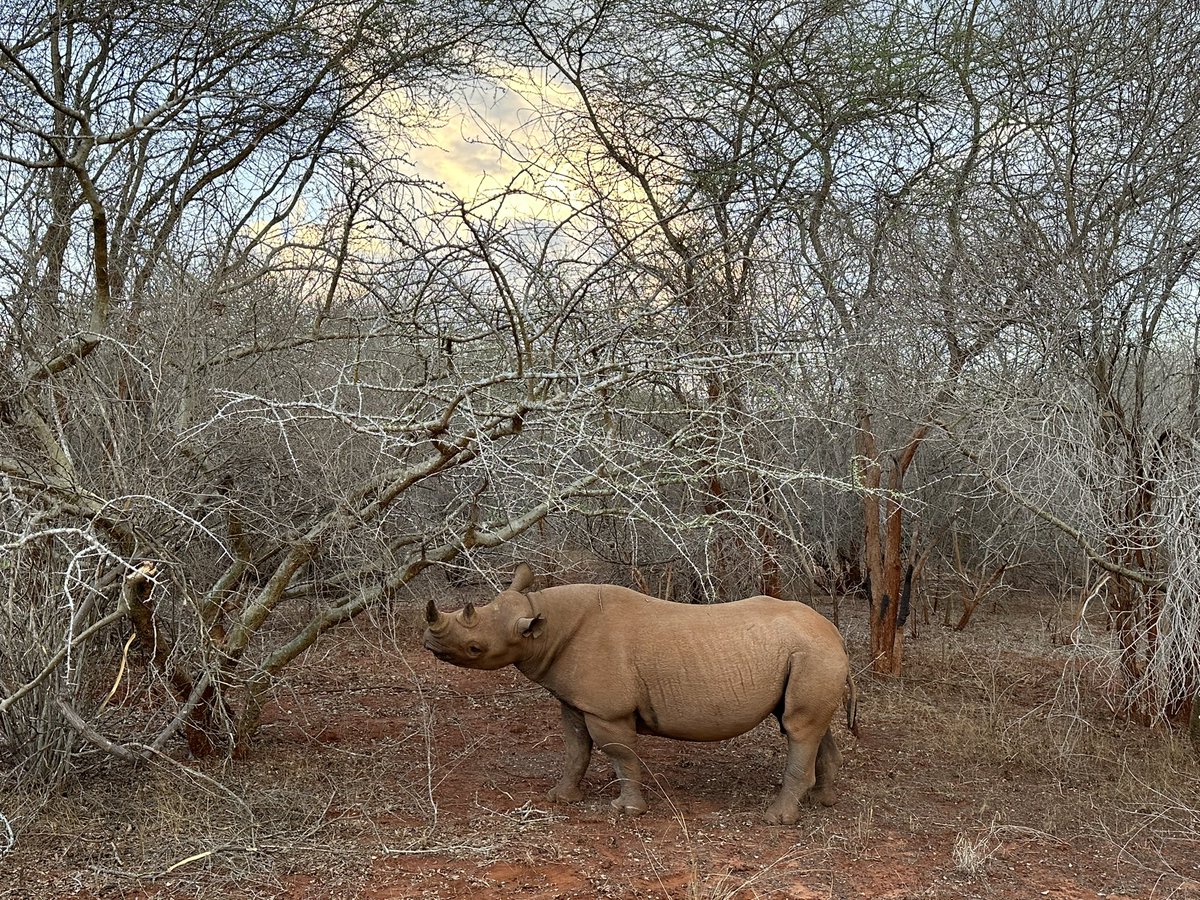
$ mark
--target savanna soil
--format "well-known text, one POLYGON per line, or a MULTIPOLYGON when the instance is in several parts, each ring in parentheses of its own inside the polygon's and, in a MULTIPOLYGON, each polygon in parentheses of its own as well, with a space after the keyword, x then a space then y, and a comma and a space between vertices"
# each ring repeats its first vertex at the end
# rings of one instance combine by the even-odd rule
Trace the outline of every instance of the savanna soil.
MULTIPOLYGON (((323 644, 279 693, 250 759, 189 770, 171 761, 84 773, 32 818, 32 797, 0 800, 17 827, 17 846, 0 859, 0 898, 149 897, 422 898, 763 897, 1200 898, 1200 766, 1189 744, 1116 721, 1104 705, 1104 666, 1054 645, 1041 617, 993 605, 963 635, 930 626, 908 644, 904 679, 883 683, 860 673, 862 738, 836 730, 845 755, 837 807, 806 807, 797 827, 768 827, 760 816, 778 786, 785 746, 772 719, 735 741, 699 745, 644 738, 640 752, 654 779, 647 815, 620 819, 608 807, 616 792, 606 760, 595 754, 580 805, 557 806, 544 799, 560 765, 557 703, 513 670, 489 673, 453 669, 420 650, 418 620, 406 609, 386 627, 363 623, 323 644)), ((843 605, 841 621, 853 652, 864 645, 861 610, 843 605)))

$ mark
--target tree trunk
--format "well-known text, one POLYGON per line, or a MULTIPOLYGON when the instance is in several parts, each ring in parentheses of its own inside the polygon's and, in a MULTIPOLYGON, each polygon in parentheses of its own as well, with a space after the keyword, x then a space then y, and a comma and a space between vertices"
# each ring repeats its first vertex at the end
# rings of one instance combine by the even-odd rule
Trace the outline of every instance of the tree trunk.
POLYGON ((911 434, 908 443, 898 457, 893 458, 889 474, 887 496, 881 496, 882 472, 876 440, 872 430, 870 413, 861 413, 857 442, 860 459, 860 484, 864 491, 865 559, 870 585, 870 635, 871 669, 877 674, 895 676, 900 674, 902 666, 904 630, 907 611, 901 608, 904 565, 903 528, 903 508, 899 500, 906 474, 930 426, 920 425, 911 434))
POLYGON ((881 539, 881 472, 870 414, 865 411, 860 417, 859 428, 856 440, 860 465, 859 480, 863 495, 864 535, 864 563, 869 591, 869 645, 872 671, 878 674, 891 674, 895 624, 895 606, 887 595, 883 547, 881 539))
MULTIPOLYGON (((873 669, 877 674, 895 676, 900 674, 902 665, 904 622, 901 606, 903 573, 903 512, 898 502, 890 495, 882 501, 883 516, 882 542, 877 571, 871 578, 872 588, 871 645, 873 669)), ((892 481, 896 480, 894 470, 892 481)))
POLYGON ((756 487, 758 514, 757 536, 761 555, 761 579, 760 590, 763 595, 777 598, 782 596, 781 572, 778 558, 776 517, 771 499, 771 490, 765 478, 759 478, 756 487))
MULTIPOLYGON (((193 678, 171 659, 175 643, 155 622, 154 608, 150 595, 157 567, 147 561, 126 577, 122 592, 122 603, 127 611, 140 645, 149 656, 153 668, 163 675, 173 694, 181 704, 189 704, 196 687, 193 678)), ((220 698, 211 681, 204 688, 198 701, 192 705, 182 724, 182 730, 191 753, 196 759, 213 755, 219 747, 215 737, 215 711, 220 698)))

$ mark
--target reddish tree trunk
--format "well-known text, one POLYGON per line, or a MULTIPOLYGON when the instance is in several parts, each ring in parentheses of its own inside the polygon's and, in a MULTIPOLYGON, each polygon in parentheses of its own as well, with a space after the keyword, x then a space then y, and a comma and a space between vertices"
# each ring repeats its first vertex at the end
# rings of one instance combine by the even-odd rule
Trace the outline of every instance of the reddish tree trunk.
POLYGON ((870 607, 870 635, 871 669, 878 674, 894 676, 901 672, 903 654, 904 620, 900 615, 904 563, 903 532, 903 509, 899 501, 906 474, 930 426, 923 425, 914 430, 905 448, 898 457, 893 458, 889 473, 887 496, 881 496, 882 469, 869 413, 860 415, 860 424, 857 442, 861 461, 860 481, 864 491, 865 560, 871 588, 870 607))
POLYGON ((776 527, 770 488, 764 479, 759 479, 756 490, 759 522, 757 529, 757 536, 762 555, 761 570, 761 594, 777 598, 782 596, 781 573, 778 557, 777 540, 778 531, 776 527))

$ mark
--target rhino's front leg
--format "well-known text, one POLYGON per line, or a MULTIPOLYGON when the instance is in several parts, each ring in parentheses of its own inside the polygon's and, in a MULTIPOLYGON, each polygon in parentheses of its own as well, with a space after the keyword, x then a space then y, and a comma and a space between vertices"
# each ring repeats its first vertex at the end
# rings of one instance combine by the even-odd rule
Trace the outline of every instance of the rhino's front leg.
POLYGON ((571 802, 580 800, 582 796, 580 785, 589 765, 593 744, 592 737, 588 730, 584 715, 578 710, 562 702, 561 714, 565 743, 565 768, 562 776, 548 794, 548 798, 555 802, 571 802))
POLYGON ((607 721, 589 715, 585 717, 587 729, 595 743, 610 760, 620 787, 620 795, 611 803, 614 808, 627 815, 641 815, 647 808, 641 785, 641 765, 636 753, 636 731, 634 719, 607 721))

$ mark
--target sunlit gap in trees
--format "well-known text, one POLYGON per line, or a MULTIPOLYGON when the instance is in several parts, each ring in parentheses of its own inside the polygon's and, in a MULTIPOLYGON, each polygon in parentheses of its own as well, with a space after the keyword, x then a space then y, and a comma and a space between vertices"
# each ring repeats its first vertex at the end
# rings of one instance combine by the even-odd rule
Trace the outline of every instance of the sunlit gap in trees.
POLYGON ((474 79, 453 93, 451 101, 428 124, 402 134, 390 133, 387 138, 403 151, 417 177, 441 190, 430 194, 427 201, 460 204, 477 217, 505 222, 537 221, 560 222, 581 205, 581 194, 576 184, 580 162, 564 152, 555 133, 555 113, 569 106, 573 100, 562 87, 530 70, 513 70, 500 77, 474 79))
MULTIPOLYGON (((320 264, 330 245, 330 234, 345 228, 346 261, 369 268, 408 251, 409 239, 467 244, 481 237, 471 231, 503 229, 508 241, 525 232, 537 243, 553 230, 556 254, 565 259, 601 259, 606 251, 597 248, 597 221, 587 199, 595 189, 595 162, 581 144, 573 144, 562 136, 562 117, 573 105, 573 96, 535 71, 513 69, 500 76, 472 78, 453 88, 446 99, 424 101, 400 90, 386 93, 363 115, 362 140, 371 148, 373 159, 344 156, 341 169, 309 187, 284 220, 257 219, 246 224, 247 237, 263 242, 277 259, 282 253, 295 273, 303 273, 310 293, 317 297, 324 289, 330 264, 320 264), (356 221, 348 221, 351 209, 360 209, 356 221)), ((610 196, 627 206, 633 198, 631 188, 611 178, 610 196)), ((508 276, 520 280, 519 271, 508 276)))

